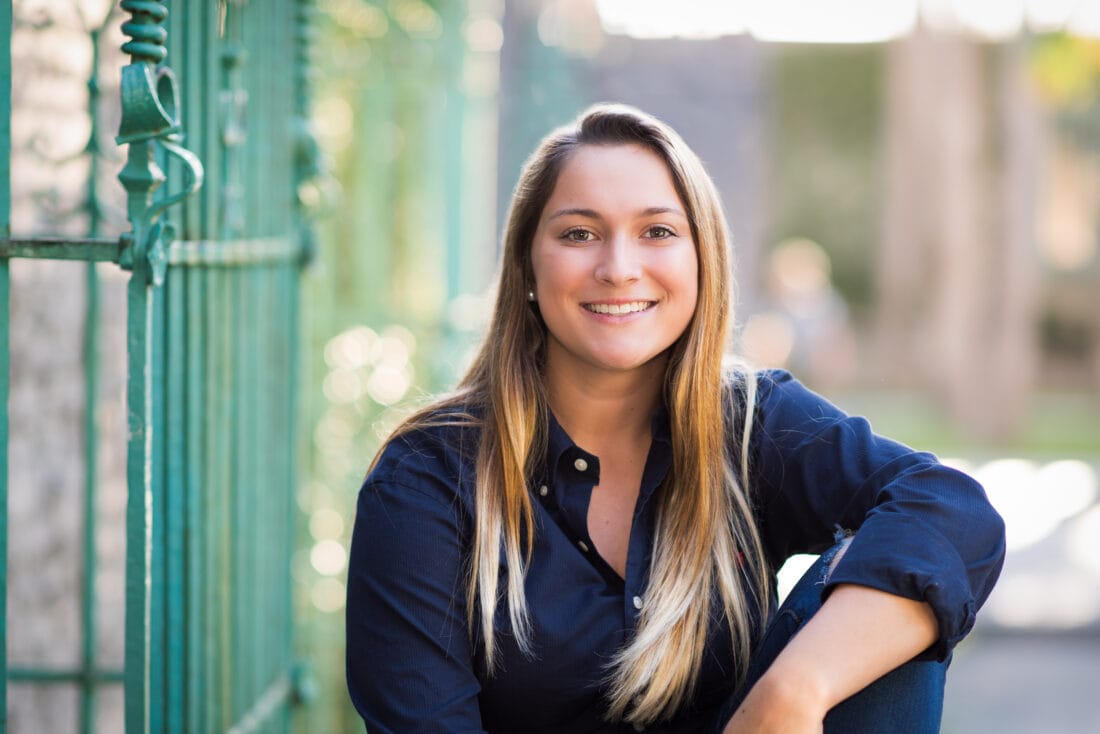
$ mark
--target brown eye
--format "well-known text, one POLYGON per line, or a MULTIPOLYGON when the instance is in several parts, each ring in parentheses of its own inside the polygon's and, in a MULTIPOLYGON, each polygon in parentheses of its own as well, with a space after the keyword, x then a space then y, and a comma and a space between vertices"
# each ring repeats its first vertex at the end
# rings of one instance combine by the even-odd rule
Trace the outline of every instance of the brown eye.
POLYGON ((594 239, 594 235, 587 230, 580 228, 575 228, 567 231, 563 234, 563 238, 575 242, 588 242, 594 239))
POLYGON ((675 236, 675 234, 669 227, 662 225, 654 225, 647 230, 646 236, 652 239, 663 239, 675 236))

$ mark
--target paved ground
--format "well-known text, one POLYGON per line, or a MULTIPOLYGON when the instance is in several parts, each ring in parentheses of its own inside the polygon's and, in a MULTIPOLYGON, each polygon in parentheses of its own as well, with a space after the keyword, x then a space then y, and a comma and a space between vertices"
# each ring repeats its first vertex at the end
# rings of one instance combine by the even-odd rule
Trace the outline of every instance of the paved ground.
POLYGON ((973 636, 959 647, 949 673, 942 733, 949 734, 1100 734, 1100 637, 1096 636, 998 634, 973 636))

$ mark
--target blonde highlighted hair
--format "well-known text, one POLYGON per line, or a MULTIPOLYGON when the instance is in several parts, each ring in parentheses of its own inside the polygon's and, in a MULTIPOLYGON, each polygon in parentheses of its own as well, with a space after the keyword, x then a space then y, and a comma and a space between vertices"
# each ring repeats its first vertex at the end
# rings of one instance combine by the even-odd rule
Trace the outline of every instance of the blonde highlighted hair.
POLYGON ((501 592, 502 548, 506 566, 504 595, 513 635, 522 651, 530 652, 530 628, 524 589, 524 572, 533 547, 533 506, 529 487, 544 453, 549 410, 543 380, 546 326, 525 295, 532 285, 531 246, 538 223, 564 164, 579 147, 589 145, 638 145, 654 152, 666 163, 689 220, 699 262, 698 302, 688 328, 671 348, 664 383, 664 400, 671 424, 673 464, 660 489, 650 580, 635 634, 609 665, 609 718, 645 725, 670 716, 692 695, 711 626, 725 621, 732 631, 738 679, 744 672, 753 635, 752 609, 769 603, 768 573, 748 494, 748 443, 755 400, 755 380, 747 369, 740 377, 741 397, 722 364, 732 317, 728 233, 719 198, 699 159, 670 127, 632 107, 599 104, 582 113, 575 124, 550 133, 526 162, 513 196, 504 235, 502 262, 494 311, 482 347, 455 393, 411 417, 393 435, 437 421, 442 412, 479 426, 480 443, 476 460, 475 531, 466 590, 470 634, 481 633, 487 670, 492 674, 498 655, 493 622, 501 592))

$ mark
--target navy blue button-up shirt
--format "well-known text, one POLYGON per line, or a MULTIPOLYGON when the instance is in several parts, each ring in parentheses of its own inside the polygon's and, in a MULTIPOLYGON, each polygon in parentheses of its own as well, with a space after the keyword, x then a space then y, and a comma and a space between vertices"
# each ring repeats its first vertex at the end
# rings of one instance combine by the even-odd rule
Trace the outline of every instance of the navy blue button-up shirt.
MULTIPOLYGON (((347 668, 350 693, 371 734, 429 732, 558 733, 635 731, 629 726, 604 722, 607 663, 632 634, 646 595, 655 524, 653 499, 673 461, 666 415, 655 416, 652 441, 633 518, 624 579, 618 576, 596 551, 587 529, 588 500, 600 479, 600 459, 573 443, 552 418, 544 470, 530 489, 536 517, 535 545, 525 584, 534 642, 533 658, 519 652, 500 613, 498 640, 502 664, 492 677, 485 675, 479 629, 469 638, 465 587, 473 536, 475 427, 445 426, 414 431, 390 442, 360 491, 349 566, 347 620, 347 668)), ((865 419, 848 416, 782 371, 760 373, 758 403, 750 446, 751 490, 768 561, 776 569, 791 554, 820 551, 832 543, 837 527, 859 531, 822 592, 840 583, 860 584, 930 603, 939 622, 940 640, 928 654, 942 659, 973 625, 975 611, 991 590, 1004 558, 1003 525, 977 483, 933 458, 874 434, 865 419)), ((713 730, 720 705, 733 693, 733 659, 728 630, 718 626, 709 641, 695 697, 675 718, 649 731, 682 733, 713 730)))

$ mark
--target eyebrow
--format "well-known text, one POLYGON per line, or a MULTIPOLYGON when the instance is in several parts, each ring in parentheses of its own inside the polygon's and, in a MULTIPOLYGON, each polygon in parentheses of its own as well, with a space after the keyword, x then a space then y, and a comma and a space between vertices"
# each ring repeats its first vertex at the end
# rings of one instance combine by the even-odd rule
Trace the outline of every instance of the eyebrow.
MULTIPOLYGON (((564 208, 556 211, 548 217, 546 221, 550 221, 563 216, 574 215, 599 220, 604 218, 596 211, 591 209, 579 208, 564 208)), ((672 214, 677 215, 686 219, 686 215, 679 209, 672 207, 655 206, 644 209, 637 216, 645 217, 663 214, 672 214)))

